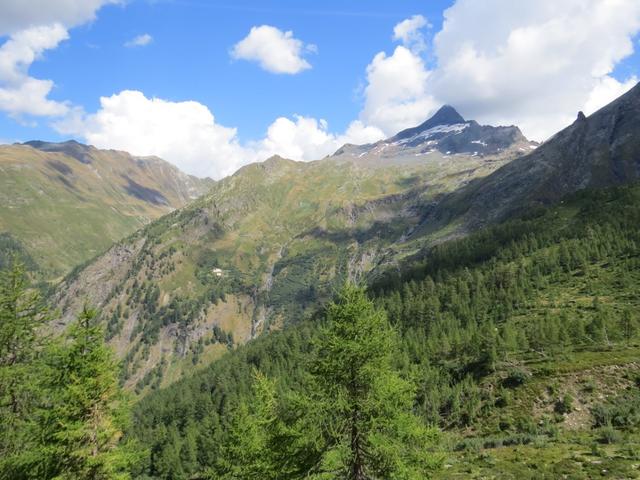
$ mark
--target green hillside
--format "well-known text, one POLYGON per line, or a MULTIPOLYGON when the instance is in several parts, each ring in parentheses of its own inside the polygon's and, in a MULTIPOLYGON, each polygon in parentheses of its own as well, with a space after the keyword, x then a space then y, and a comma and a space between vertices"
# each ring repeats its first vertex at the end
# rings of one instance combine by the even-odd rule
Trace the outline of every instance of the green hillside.
MULTIPOLYGON (((420 265, 405 272, 386 275, 369 288, 372 296, 402 335, 401 352, 395 359, 396 367, 417 384, 415 410, 427 424, 435 424, 445 433, 439 446, 445 458, 441 478, 563 478, 635 478, 638 474, 638 452, 640 448, 640 328, 638 285, 640 278, 640 185, 580 193, 560 204, 444 244, 425 255, 420 265)), ((211 465, 226 447, 228 420, 239 400, 250 397, 253 367, 275 380, 280 391, 304 390, 307 365, 318 331, 318 322, 308 322, 261 338, 224 356, 200 373, 141 399, 136 409, 132 435, 150 448, 144 471, 153 478, 187 478, 211 465)))
MULTIPOLYGON (((28 144, 0 145, 0 234, 14 245, 18 245, 33 259, 32 266, 38 270, 40 278, 50 280, 65 274, 78 265, 101 253, 116 241, 130 234, 156 218, 184 205, 206 191, 213 182, 188 176, 159 158, 137 158, 123 152, 100 150, 73 142, 55 144, 32 142, 28 144)), ((0 258, 8 257, 11 251, 0 244, 0 258)))
POLYGON ((62 309, 65 321, 71 321, 86 298, 101 308, 111 342, 125 362, 123 378, 141 394, 150 383, 167 385, 195 367, 202 367, 231 348, 267 332, 312 315, 318 304, 331 298, 335 284, 347 279, 361 279, 377 266, 416 251, 425 239, 408 242, 403 239, 421 220, 423 210, 447 192, 455 190, 472 179, 489 174, 507 160, 463 155, 444 161, 440 159, 419 164, 390 164, 377 168, 331 159, 305 163, 274 157, 263 163, 246 166, 230 177, 217 182, 210 193, 185 208, 164 217, 122 241, 94 261, 66 278, 57 290, 54 303, 62 309))

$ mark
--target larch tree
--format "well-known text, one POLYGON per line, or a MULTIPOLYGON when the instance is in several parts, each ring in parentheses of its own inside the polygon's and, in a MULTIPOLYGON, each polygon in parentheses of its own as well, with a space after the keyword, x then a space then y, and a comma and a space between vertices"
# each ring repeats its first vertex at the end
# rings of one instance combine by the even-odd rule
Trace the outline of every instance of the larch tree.
POLYGON ((322 439, 312 441, 314 449, 319 452, 319 457, 306 474, 312 478, 341 478, 351 480, 394 479, 422 479, 428 477, 430 471, 439 465, 441 458, 434 450, 438 435, 437 430, 425 426, 424 422, 414 414, 415 387, 412 383, 398 374, 394 367, 394 357, 398 351, 398 339, 383 310, 375 307, 362 288, 347 284, 341 292, 338 301, 330 305, 327 312, 328 323, 317 344, 317 352, 312 364, 313 390, 309 404, 309 413, 305 418, 314 425, 307 430, 318 432, 322 439))
POLYGON ((55 348, 49 355, 48 389, 51 393, 51 403, 41 415, 43 450, 43 460, 40 465, 40 478, 53 478, 60 480, 83 478, 89 480, 128 479, 130 470, 138 458, 139 453, 134 445, 123 445, 122 438, 128 419, 128 406, 117 380, 118 368, 111 350, 104 342, 104 330, 95 323, 96 311, 85 307, 76 322, 69 329, 67 341, 55 348))

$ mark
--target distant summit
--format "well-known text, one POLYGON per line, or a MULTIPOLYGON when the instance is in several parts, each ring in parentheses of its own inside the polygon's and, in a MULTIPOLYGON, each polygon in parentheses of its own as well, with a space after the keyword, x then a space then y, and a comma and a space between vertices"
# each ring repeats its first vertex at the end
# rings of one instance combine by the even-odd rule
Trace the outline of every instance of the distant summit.
POLYGON ((451 105, 444 105, 431 117, 417 127, 410 128, 403 130, 389 140, 394 141, 412 137, 420 133, 431 129, 438 126, 446 126, 466 123, 466 121, 451 105))

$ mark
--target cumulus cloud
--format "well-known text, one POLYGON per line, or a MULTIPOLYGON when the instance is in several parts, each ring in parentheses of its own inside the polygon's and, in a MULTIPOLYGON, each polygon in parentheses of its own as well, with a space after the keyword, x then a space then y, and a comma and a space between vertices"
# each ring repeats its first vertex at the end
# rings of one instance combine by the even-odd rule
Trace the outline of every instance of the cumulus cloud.
POLYGON ((437 102, 428 91, 428 81, 431 74, 427 69, 422 58, 404 46, 398 46, 391 55, 381 52, 377 54, 367 68, 367 85, 364 90, 364 107, 360 115, 360 119, 364 124, 376 127, 389 136, 408 126, 414 126, 425 120, 426 116, 437 107, 437 102))
POLYGON ((153 41, 153 37, 147 33, 143 33, 145 34, 138 35, 124 43, 124 46, 128 48, 137 47, 147 46, 153 41))
POLYGON ((8 39, 0 47, 0 110, 5 112, 24 123, 23 115, 44 116, 61 116, 69 113, 68 103, 55 101, 47 98, 55 85, 52 80, 35 78, 29 75, 28 70, 33 62, 42 57, 44 51, 56 48, 60 43, 69 37, 67 29, 94 19, 96 11, 103 5, 110 3, 119 3, 119 0, 3 0, 0 4, 0 36, 10 35, 8 39))
POLYGON ((0 4, 0 36, 7 35, 36 26, 48 25, 59 23, 69 28, 94 20, 96 11, 105 4, 121 3, 121 0, 3 0, 0 4))
POLYGON ((285 117, 278 118, 268 128, 264 139, 250 144, 254 151, 253 158, 263 159, 276 154, 289 158, 306 161, 319 159, 333 153, 345 143, 360 144, 369 143, 379 140, 383 135, 381 131, 375 127, 365 125, 359 121, 351 122, 344 134, 335 134, 330 132, 326 120, 294 115, 293 120, 285 117))
POLYGON ((450 103, 460 108, 465 115, 494 123, 518 123, 527 135, 536 139, 544 139, 573 120, 579 109, 594 111, 634 84, 634 78, 620 83, 611 76, 617 63, 633 52, 633 38, 640 29, 640 2, 633 0, 541 0, 534 2, 513 2, 509 0, 488 0, 484 2, 458 0, 445 14, 443 29, 435 36, 434 43, 437 65, 429 80, 428 90, 443 103, 450 103))
POLYGON ((267 25, 252 27, 248 35, 232 47, 230 54, 233 58, 257 62, 266 71, 279 74, 296 74, 312 67, 303 57, 305 53, 316 52, 318 48, 314 45, 306 45, 300 40, 293 37, 293 31, 284 32, 275 27, 267 25))
POLYGON ((147 98, 142 92, 126 90, 108 97, 101 97, 99 110, 95 114, 83 115, 78 111, 72 121, 67 120, 56 124, 57 131, 67 134, 80 135, 89 143, 97 147, 124 150, 136 155, 156 155, 172 162, 188 173, 217 178, 232 173, 246 161, 246 153, 238 143, 235 129, 222 126, 216 123, 214 116, 206 106, 194 101, 173 102, 157 98, 147 98))
POLYGON ((32 63, 42 55, 45 50, 55 48, 59 43, 68 38, 67 30, 59 23, 49 26, 32 27, 15 33, 0 47, 0 109, 15 117, 25 114, 41 116, 59 116, 67 113, 68 109, 67 104, 54 101, 47 98, 54 85, 53 81, 37 79, 29 76, 28 70, 32 63))
POLYGON ((603 106, 609 103, 629 90, 638 82, 638 78, 635 76, 630 77, 627 81, 621 82, 609 76, 603 76, 596 84, 591 91, 583 109, 584 113, 588 115, 592 114, 603 106))
POLYGON ((415 51, 420 52, 426 50, 426 41, 422 29, 425 27, 430 26, 426 18, 421 15, 415 15, 399 23, 394 27, 393 34, 393 39, 402 42, 407 47, 415 51))

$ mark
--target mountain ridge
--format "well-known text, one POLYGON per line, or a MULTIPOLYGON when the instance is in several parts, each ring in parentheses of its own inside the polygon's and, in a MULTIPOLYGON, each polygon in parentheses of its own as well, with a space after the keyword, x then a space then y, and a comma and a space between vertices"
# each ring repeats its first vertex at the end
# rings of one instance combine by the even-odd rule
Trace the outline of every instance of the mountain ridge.
POLYGON ((485 178, 471 182, 459 191, 453 192, 428 216, 428 220, 449 221, 456 217, 465 225, 473 227, 489 222, 498 221, 519 210, 537 205, 545 205, 558 201, 561 197, 587 187, 598 188, 623 184, 640 178, 640 137, 637 130, 640 123, 640 82, 626 93, 587 117, 581 111, 574 122, 554 135, 533 152, 503 166, 485 178))
MULTIPOLYGON (((130 389, 143 384, 148 375, 160 375, 164 386, 229 349, 267 332, 307 317, 316 307, 329 299, 334 285, 348 279, 365 281, 396 268, 437 244, 460 237, 527 207, 527 196, 510 196, 512 177, 516 177, 514 191, 523 188, 521 177, 528 175, 527 165, 554 146, 555 140, 538 147, 529 142, 516 144, 496 155, 455 154, 447 157, 437 154, 410 161, 382 161, 374 167, 343 154, 312 162, 296 162, 275 156, 265 162, 248 165, 215 184, 211 191, 194 203, 152 223, 121 242, 64 281, 57 289, 54 302, 63 312, 63 324, 71 320, 82 306, 78 298, 87 299, 102 309, 112 342, 125 360, 124 380, 130 389), (477 190, 479 185, 493 185, 497 180, 508 188, 503 197, 514 198, 501 215, 492 215, 500 207, 491 188, 477 190), (165 370, 158 374, 157 365, 163 363, 165 370), (526 156, 520 149, 525 148, 534 152, 526 156)), ((591 151, 583 158, 586 163, 597 161, 591 151)), ((534 174, 548 179, 534 168, 534 174)), ((569 140, 575 149, 583 148, 569 140)))
MULTIPOLYGON (((103 251, 112 244, 152 220, 188 203, 206 191, 213 184, 213 180, 202 180, 185 174, 169 163, 156 157, 136 157, 124 152, 99 149, 73 141, 54 143, 34 140, 23 144, 0 145, 0 198, 5 208, 0 212, 0 232, 6 232, 30 254, 39 266, 41 279, 50 279, 67 273, 74 267, 103 251)), ((7 256, 9 252, 0 252, 0 256, 7 256)))

